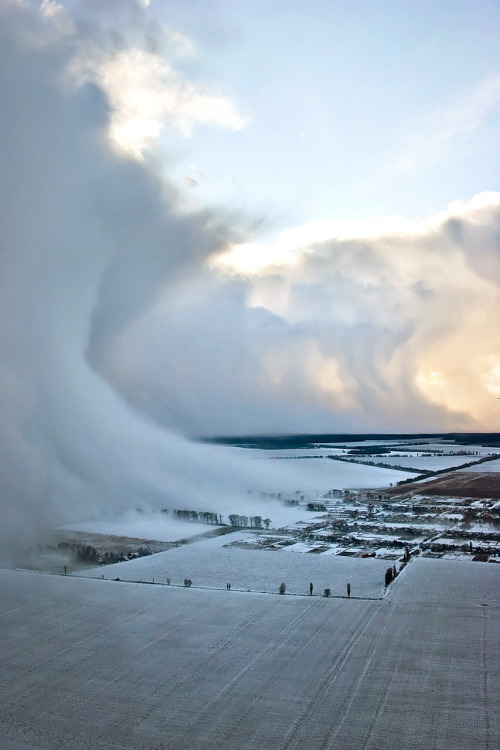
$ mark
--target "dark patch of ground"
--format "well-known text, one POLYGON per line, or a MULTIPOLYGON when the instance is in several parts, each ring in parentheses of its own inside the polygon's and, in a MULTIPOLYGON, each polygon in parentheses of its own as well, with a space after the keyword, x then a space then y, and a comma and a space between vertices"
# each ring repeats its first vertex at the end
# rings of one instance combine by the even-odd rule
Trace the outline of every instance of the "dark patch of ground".
POLYGON ((483 499, 488 498, 500 499, 500 473, 492 472, 465 472, 457 471, 439 477, 429 481, 419 481, 406 484, 402 487, 395 487, 384 490, 384 494, 392 498, 420 494, 431 496, 456 497, 483 499))

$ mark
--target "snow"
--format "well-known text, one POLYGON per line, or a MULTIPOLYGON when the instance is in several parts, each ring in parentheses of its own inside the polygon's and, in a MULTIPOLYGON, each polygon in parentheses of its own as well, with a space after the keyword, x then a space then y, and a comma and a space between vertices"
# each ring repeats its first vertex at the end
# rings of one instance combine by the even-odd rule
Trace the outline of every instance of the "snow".
POLYGON ((325 444, 333 446, 342 447, 349 449, 357 447, 378 446, 397 445, 401 445, 402 447, 415 444, 418 446, 426 447, 425 441, 420 438, 395 439, 394 440, 388 439, 367 439, 360 441, 337 442, 325 444))
MULTIPOLYGON (((411 499, 413 504, 420 502, 428 503, 429 501, 437 505, 442 506, 449 506, 454 508, 461 503, 461 499, 456 497, 436 496, 432 496, 430 497, 424 493, 414 493, 411 499)), ((447 511, 445 517, 451 516, 447 511)), ((425 489, 425 484, 421 484, 422 488, 425 489)))
POLYGON ((391 548, 378 547, 376 552, 377 558, 380 558, 394 560, 400 560, 402 551, 397 549, 391 548))
POLYGON ((483 463, 464 469, 464 471, 473 472, 481 472, 479 473, 488 472, 500 473, 500 459, 495 459, 490 461, 486 461, 483 463))
POLYGON ((465 528, 469 532, 477 533, 479 532, 483 532, 489 533, 494 532, 499 530, 492 524, 487 522, 477 523, 472 522, 467 524, 465 528))
MULTIPOLYGON (((299 542, 283 547, 283 551, 299 553, 309 553, 313 549, 319 546, 319 542, 311 542, 299 542)), ((322 552, 320 556, 331 555, 335 555, 342 551, 345 547, 340 544, 330 543, 328 549, 322 552)))
POLYGON ((282 550, 248 550, 231 546, 231 542, 246 539, 253 541, 252 533, 241 532, 235 540, 231 534, 221 537, 208 539, 153 555, 107 566, 78 572, 79 576, 138 581, 166 583, 169 578, 172 584, 182 585, 185 578, 191 579, 193 586, 225 589, 228 581, 235 590, 266 592, 277 592, 281 582, 285 582, 288 593, 307 593, 311 580, 319 591, 329 587, 334 595, 344 595, 347 582, 351 583, 353 596, 380 597, 383 590, 385 566, 378 561, 371 559, 351 559, 347 557, 316 554, 288 555, 282 550))
MULTIPOLYGON (((297 481, 301 481, 303 492, 325 491, 332 488, 367 488, 388 486, 409 477, 414 476, 414 472, 410 472, 372 467, 356 462, 333 461, 325 457, 339 455, 350 458, 345 451, 357 447, 376 446, 387 447, 388 441, 379 440, 358 442, 317 445, 312 448, 269 450, 259 449, 231 448, 257 460, 278 460, 298 474, 287 486, 283 486, 280 491, 289 492, 294 490, 293 484, 297 481), (310 478, 315 475, 317 480, 311 483, 310 478), (371 474, 366 471, 370 469, 374 470, 371 474)), ((435 471, 454 467, 477 460, 484 456, 500 452, 500 449, 482 446, 437 442, 427 443, 409 440, 389 441, 390 446, 397 446, 390 453, 379 455, 370 455, 355 457, 360 461, 373 461, 421 470, 435 471), (459 451, 471 451, 479 455, 460 455, 459 451), (413 449, 400 455, 405 446, 413 449), (427 455, 431 451, 440 455, 427 455), (441 455, 449 452, 454 455, 441 455)), ((489 466, 489 461, 478 466, 478 471, 484 466, 489 466)))
POLYGON ((418 447, 423 451, 450 453, 458 453, 461 451, 467 451, 476 452, 478 456, 472 456, 462 455, 464 462, 492 454, 496 453, 500 453, 500 448, 473 444, 460 444, 452 442, 439 441, 422 444, 422 445, 418 447))
POLYGON ((475 551, 476 548, 495 548, 500 546, 499 542, 488 540, 483 540, 469 537, 465 538, 457 537, 441 537, 433 539, 433 543, 440 544, 444 544, 463 548, 468 547, 471 542, 475 551))
MULTIPOLYGON (((297 492, 314 496, 321 495, 331 489, 347 489, 381 487, 414 476, 414 473, 381 468, 364 465, 357 463, 350 463, 323 458, 311 459, 291 458, 273 462, 286 468, 286 472, 280 472, 280 484, 273 487, 251 488, 277 492, 292 496, 297 492)), ((245 456, 249 457, 255 461, 272 461, 272 455, 276 452, 257 449, 252 450, 240 448, 233 448, 234 451, 244 451, 245 456)))
POLYGON ((415 468, 421 470, 437 471, 443 469, 456 467, 472 461, 479 460, 480 456, 465 456, 461 455, 447 456, 432 456, 424 455, 412 456, 388 455, 384 454, 382 457, 372 459, 389 464, 415 468))
POLYGON ((322 748, 404 750, 465 750, 500 746, 500 695, 496 657, 499 641, 497 613, 500 565, 415 559, 392 584, 385 599, 377 601, 280 596, 139 585, 0 570, 2 596, 0 653, 3 674, 0 683, 0 731, 2 750, 147 750, 173 748, 204 750, 322 748))
POLYGON ((435 605, 446 605, 452 608, 481 606, 496 607, 500 606, 500 566, 489 563, 480 563, 469 561, 450 561, 439 559, 416 558, 405 568, 404 572, 397 580, 397 585, 390 589, 390 598, 397 602, 414 602, 435 605))
MULTIPOLYGON (((429 532, 429 534, 435 533, 442 530, 443 523, 439 525, 435 525, 428 523, 420 523, 409 519, 405 522, 398 522, 388 521, 383 523, 386 529, 393 529, 397 530, 403 528, 416 528, 425 530, 429 532)), ((446 518, 449 516, 447 514, 446 518)))

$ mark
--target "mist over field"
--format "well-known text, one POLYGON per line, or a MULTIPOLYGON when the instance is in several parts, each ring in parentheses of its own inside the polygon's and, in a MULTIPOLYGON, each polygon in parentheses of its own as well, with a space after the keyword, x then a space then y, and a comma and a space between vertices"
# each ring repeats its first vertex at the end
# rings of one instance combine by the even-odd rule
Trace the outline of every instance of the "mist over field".
POLYGON ((195 437, 218 434, 325 431, 492 430, 498 425, 492 407, 500 390, 500 347, 497 320, 500 287, 499 193, 484 193, 417 222, 389 220, 376 227, 301 227, 284 231, 275 249, 261 250, 262 214, 192 204, 168 175, 175 151, 166 159, 155 148, 155 140, 164 127, 189 139, 197 128, 218 128, 232 134, 245 128, 245 118, 229 95, 206 88, 183 58, 183 40, 148 20, 144 5, 126 1, 112 23, 101 8, 92 13, 89 3, 22 3, 0 0, 0 160, 1 251, 0 288, 0 424, 2 539, 4 546, 35 537, 45 527, 96 511, 125 507, 209 506, 221 512, 239 509, 252 485, 280 487, 286 468, 258 464, 228 449, 192 442, 195 437), (135 105, 138 86, 147 94, 135 105))

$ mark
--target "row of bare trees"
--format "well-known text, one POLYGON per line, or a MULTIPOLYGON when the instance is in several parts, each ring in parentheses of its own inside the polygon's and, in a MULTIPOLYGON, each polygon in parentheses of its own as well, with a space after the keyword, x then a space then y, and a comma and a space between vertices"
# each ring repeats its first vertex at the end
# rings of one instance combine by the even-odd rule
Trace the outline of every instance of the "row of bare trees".
MULTIPOLYGON (((173 515, 177 518, 190 521, 199 521, 209 524, 222 525, 223 521, 223 515, 214 512, 179 509, 173 509, 173 515)), ((264 527, 268 530, 272 519, 268 518, 263 519, 262 516, 257 515, 253 516, 240 515, 236 514, 231 514, 227 517, 232 527, 253 528, 261 529, 264 527)))
POLYGON ((199 521, 210 524, 222 524, 222 515, 214 512, 190 510, 178 509, 174 509, 173 513, 175 517, 184 520, 195 521, 199 521))
POLYGON ((261 529, 264 525, 267 530, 272 520, 268 518, 264 519, 259 515, 247 517, 249 516, 234 514, 230 514, 228 518, 230 522, 233 527, 251 527, 261 529))

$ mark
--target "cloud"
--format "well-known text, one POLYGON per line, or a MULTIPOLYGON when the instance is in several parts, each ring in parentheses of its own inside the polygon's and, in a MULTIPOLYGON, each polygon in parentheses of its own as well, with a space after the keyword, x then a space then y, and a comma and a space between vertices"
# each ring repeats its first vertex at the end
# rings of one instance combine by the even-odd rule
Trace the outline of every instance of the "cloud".
POLYGON ((500 194, 484 193, 467 203, 458 203, 424 220, 380 219, 375 222, 308 224, 282 233, 273 245, 244 244, 225 252, 214 264, 224 272, 247 277, 247 303, 280 318, 280 334, 269 349, 262 348, 262 360, 269 363, 270 381, 290 389, 294 403, 322 406, 334 421, 349 417, 353 429, 390 429, 493 430, 497 426, 491 396, 495 389, 500 340, 493 322, 498 314, 500 291, 500 239, 497 228, 500 215, 500 194))
POLYGON ((58 34, 65 35, 73 33, 75 29, 72 19, 63 6, 53 0, 43 0, 40 6, 40 14, 46 19, 52 23, 58 34))
POLYGON ((118 52, 114 51, 97 59, 92 67, 91 76, 108 95, 112 111, 110 126, 110 137, 119 146, 139 157, 156 143, 165 124, 176 127, 185 137, 190 137, 195 127, 202 125, 239 131, 244 125, 244 119, 238 112, 234 103, 227 97, 214 94, 186 80, 167 62, 160 55, 138 48, 129 48, 118 52))
POLYGON ((46 24, 38 28, 40 36, 38 43, 54 43, 59 37, 73 44, 71 58, 65 67, 70 86, 91 83, 97 84, 107 97, 110 111, 108 134, 114 145, 139 159, 156 147, 163 130, 173 128, 189 139, 197 127, 213 127, 240 131, 246 123, 234 100, 190 79, 183 73, 181 61, 196 55, 193 42, 175 29, 161 28, 147 20, 147 3, 121 2, 108 3, 106 7, 93 7, 90 17, 85 4, 76 3, 73 18, 65 7, 54 0, 43 0, 39 12, 46 24), (77 22, 80 15, 84 22, 77 22))
POLYGON ((174 29, 151 26, 144 17, 132 24, 126 19, 119 27, 119 33, 115 30, 83 37, 69 69, 73 78, 80 82, 95 82, 106 94, 110 107, 109 137, 114 144, 140 159, 157 145, 162 132, 168 128, 177 130, 186 138, 190 138, 197 127, 205 126, 239 131, 244 127, 245 121, 236 104, 229 96, 213 91, 207 86, 190 80, 182 71, 182 59, 195 56, 195 47, 191 41, 174 29))
POLYGON ((234 506, 256 471, 240 458, 229 462, 225 451, 189 443, 179 434, 156 426, 145 410, 139 413, 91 366, 104 356, 101 350, 133 319, 148 310, 159 296, 191 273, 208 255, 239 235, 209 212, 179 216, 175 191, 142 164, 113 153, 104 137, 109 125, 110 107, 106 91, 91 83, 69 88, 66 72, 73 62, 75 43, 57 35, 43 39, 45 20, 23 8, 3 4, 0 34, 0 87, 3 114, 0 124, 0 202, 2 217, 0 292, 0 410, 2 414, 0 429, 2 528, 0 541, 4 546, 49 525, 96 511, 130 506, 217 505, 222 513, 226 500, 234 506))

